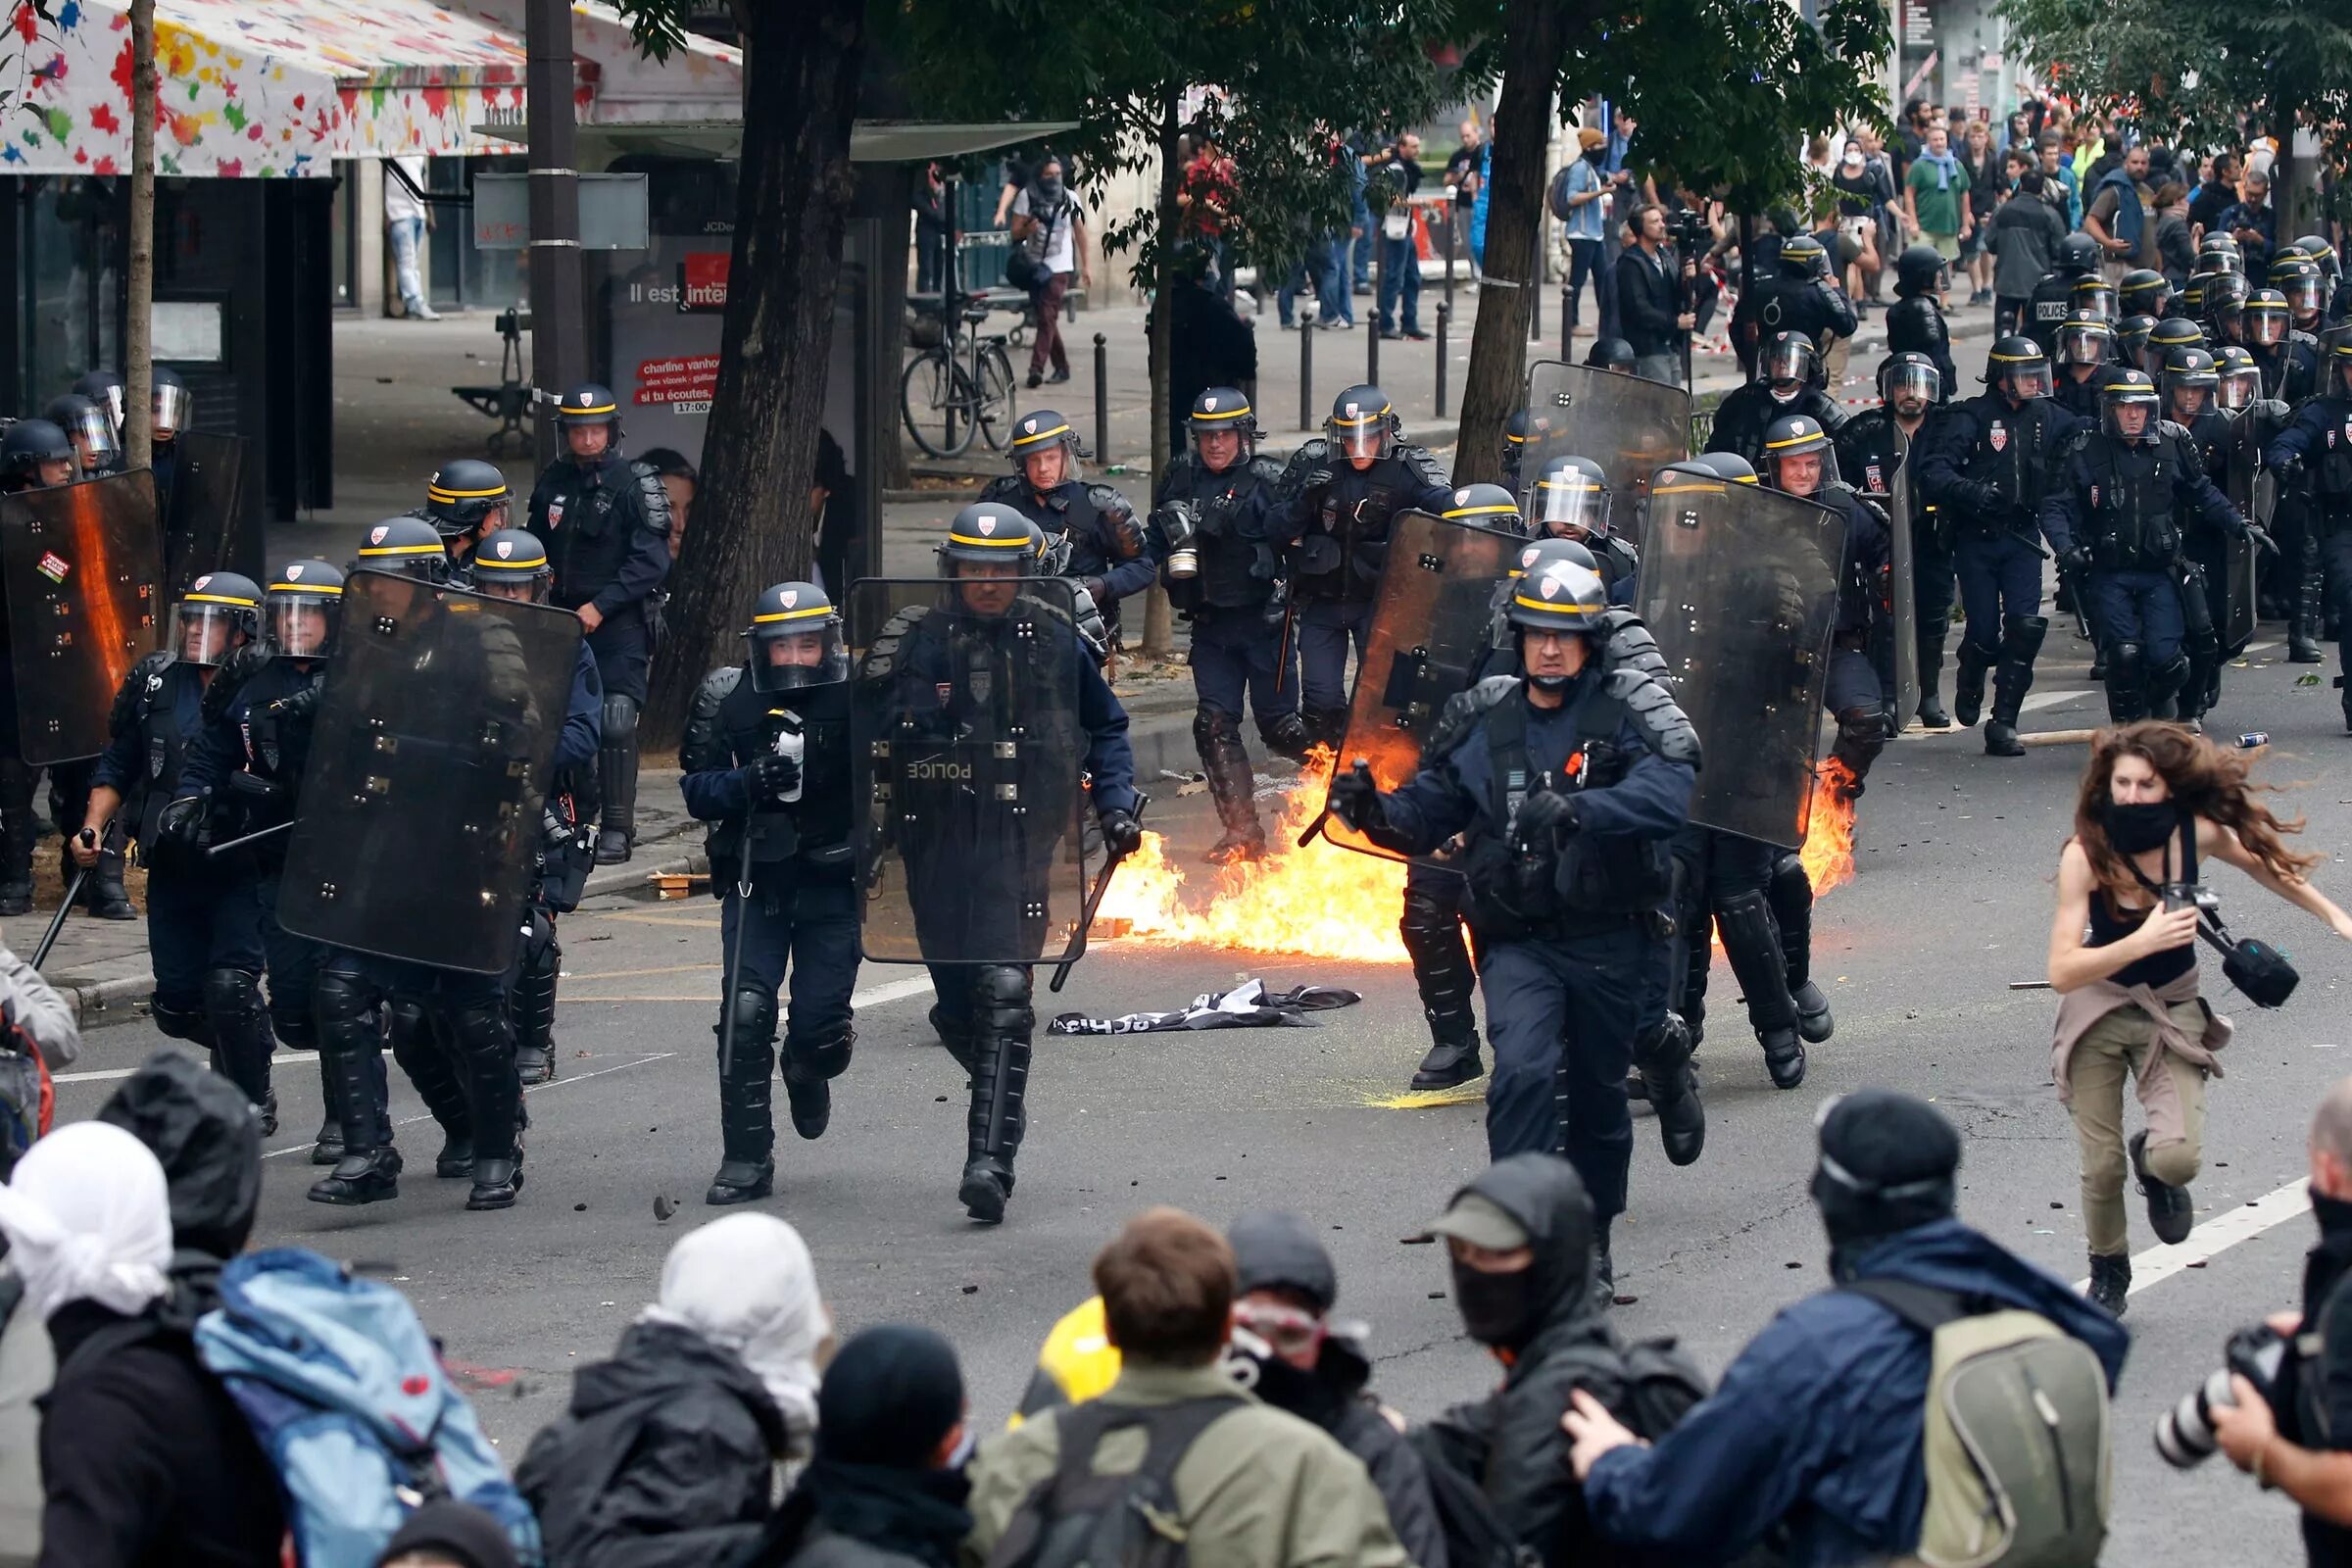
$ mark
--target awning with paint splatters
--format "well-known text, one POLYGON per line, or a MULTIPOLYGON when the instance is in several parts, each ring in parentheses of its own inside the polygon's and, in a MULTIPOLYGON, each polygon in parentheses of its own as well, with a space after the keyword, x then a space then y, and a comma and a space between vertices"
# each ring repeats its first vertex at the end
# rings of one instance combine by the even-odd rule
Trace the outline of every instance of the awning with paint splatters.
MULTIPOLYGON (((158 172, 198 177, 328 176, 335 161, 412 154, 464 156, 514 150, 486 127, 521 125, 525 112, 523 0, 478 0, 444 6, 421 0, 158 0, 158 172)), ((130 72, 129 0, 51 0, 46 18, 24 0, 0 0, 9 22, 0 39, 0 173, 119 173, 130 165, 130 72)), ((574 10, 574 109, 583 127, 740 119, 741 56, 735 49, 697 37, 662 65, 641 58, 620 19, 606 5, 581 3, 574 10)))

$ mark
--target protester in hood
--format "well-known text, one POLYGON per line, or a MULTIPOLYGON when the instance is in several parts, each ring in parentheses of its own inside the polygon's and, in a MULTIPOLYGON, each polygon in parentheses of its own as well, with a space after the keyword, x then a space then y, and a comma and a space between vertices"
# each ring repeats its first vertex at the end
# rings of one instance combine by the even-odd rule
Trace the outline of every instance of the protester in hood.
POLYGON ((1502 1533, 1550 1568, 1592 1560, 1598 1542, 1568 1462, 1559 1417, 1574 1388, 1587 1390, 1612 1409, 1624 1407, 1627 1393, 1623 1349, 1593 1290, 1595 1220, 1590 1196, 1572 1164, 1552 1154, 1530 1152, 1498 1161, 1462 1189, 1431 1228, 1449 1248, 1453 1298, 1470 1337, 1487 1347, 1503 1369, 1500 1384, 1484 1397, 1454 1406, 1415 1434, 1415 1445, 1432 1466, 1451 1469, 1484 1497, 1502 1533))
POLYGON ((166 1172, 174 1249, 169 1268, 172 1290, 161 1308, 170 1322, 192 1333, 196 1319, 219 1305, 219 1275, 223 1264, 243 1250, 254 1227, 261 1186, 261 1130, 250 1102, 232 1081, 175 1050, 161 1050, 119 1087, 100 1109, 97 1119, 132 1133, 154 1153, 166 1172))
POLYGON ((550 1560, 573 1568, 661 1568, 740 1560, 759 1544, 773 1501, 777 1465, 807 1460, 817 1424, 817 1388, 831 1327, 807 1248, 794 1227, 771 1215, 747 1211, 713 1221, 681 1238, 665 1259, 659 1298, 623 1334, 612 1359, 580 1370, 567 1413, 532 1440, 515 1481, 539 1516, 550 1560))
POLYGON ((780 1514, 759 1562, 804 1568, 956 1568, 959 1544, 973 1526, 965 1504, 970 1489, 961 1469, 967 1409, 959 1367, 951 1344, 930 1329, 883 1324, 851 1338, 828 1368, 819 1395, 816 1453, 780 1514))
MULTIPOLYGON (((1732 1562, 1784 1527, 1789 1568, 1819 1568, 1904 1556, 1919 1541, 1927 1497, 1923 1420, 1932 1361, 1931 1339, 1874 1298, 1836 1287, 1784 1309, 1740 1353, 1714 1394, 1649 1446, 1581 1393, 1563 1423, 1575 1441, 1571 1457, 1595 1526, 1607 1540, 1677 1561, 1732 1562)), ((2054 1276, 1999 1247, 1954 1218, 1960 1136, 1935 1107, 1906 1095, 1873 1088, 1843 1097, 1825 1107, 1812 1194, 1831 1243, 1830 1272, 1838 1287, 1868 1280, 1902 1281, 2038 1314, 2097 1353, 2112 1391, 2130 1343, 2121 1325, 2054 1276)))
POLYGON ((446 1497, 419 1506, 393 1537, 377 1568, 517 1568, 516 1552, 503 1525, 490 1513, 474 1505, 446 1497))
POLYGON ((8 1263, 25 1291, 23 1306, 47 1322, 57 1368, 38 1444, 44 1490, 41 1563, 66 1568, 245 1568, 276 1561, 284 1529, 277 1476, 226 1391, 199 1362, 189 1334, 162 1319, 173 1242, 165 1171, 143 1143, 118 1126, 87 1121, 63 1128, 33 1146, 0 1194, 0 1232, 9 1244, 8 1263))
POLYGON ((1366 1390, 1372 1367, 1362 1325, 1333 1319, 1337 1294, 1336 1268, 1321 1241, 1301 1217, 1288 1212, 1261 1211, 1243 1214, 1228 1228, 1240 1284, 1231 1365, 1259 1398, 1320 1427, 1362 1461, 1385 1501, 1396 1535, 1418 1568, 1447 1568, 1446 1547, 1423 1460, 1366 1390))
MULTIPOLYGON (((48 1391, 54 1373, 48 1335, 39 1312, 22 1306, 23 1281, 0 1272, 0 1568, 24 1568, 39 1556, 42 1492, 38 1461, 39 1412, 34 1401, 48 1391)), ((79 1051, 74 1009, 27 964, 0 944, 0 1048, 36 1057, 54 1071, 74 1061, 79 1051)), ((0 1181, 7 1178, 18 1151, 14 1140, 0 1139, 0 1181)), ((37 1094, 37 1071, 20 1080, 37 1094)), ((38 1106, 25 1106, 27 1124, 37 1119, 38 1106)))

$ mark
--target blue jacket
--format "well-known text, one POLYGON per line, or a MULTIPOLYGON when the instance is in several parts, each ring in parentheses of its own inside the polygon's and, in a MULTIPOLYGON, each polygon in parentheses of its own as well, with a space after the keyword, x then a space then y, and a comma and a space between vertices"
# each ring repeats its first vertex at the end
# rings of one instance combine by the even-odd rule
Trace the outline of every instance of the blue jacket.
POLYGON ((592 652, 584 640, 578 648, 564 721, 554 757, 554 768, 559 774, 566 769, 589 767, 594 764, 601 742, 603 692, 601 676, 592 652))
MULTIPOLYGON (((1604 1537, 1623 1544, 1648 1546, 1689 1565, 1730 1562, 1756 1545, 1777 1522, 1788 1525, 1790 1568, 1835 1568, 1909 1551, 1917 1544, 1926 1499, 1922 1419, 1931 1366, 1930 1340, 1877 1301, 1833 1290, 1794 1303, 1778 1314, 1730 1366, 1718 1390, 1653 1447, 1625 1446, 1601 1456, 1585 1482, 1586 1500, 1604 1537)), ((1897 1234, 1859 1255, 1855 1277, 1897 1279, 1986 1298, 2041 1314, 2098 1353, 2112 1391, 2124 1364, 2130 1339, 2121 1326, 2060 1280, 1955 1220, 1940 1220, 1897 1234)))

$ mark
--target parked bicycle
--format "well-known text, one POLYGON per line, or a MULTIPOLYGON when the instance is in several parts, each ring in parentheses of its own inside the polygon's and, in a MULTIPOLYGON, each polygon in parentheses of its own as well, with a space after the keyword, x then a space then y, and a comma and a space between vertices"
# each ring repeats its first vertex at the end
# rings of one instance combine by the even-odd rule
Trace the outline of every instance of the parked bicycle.
POLYGON ((972 300, 960 310, 961 328, 924 347, 903 369, 900 404, 907 432, 924 454, 938 459, 962 455, 977 434, 992 451, 1006 451, 1014 418, 1015 379, 1004 333, 982 333, 979 328, 993 311, 988 303, 972 300))

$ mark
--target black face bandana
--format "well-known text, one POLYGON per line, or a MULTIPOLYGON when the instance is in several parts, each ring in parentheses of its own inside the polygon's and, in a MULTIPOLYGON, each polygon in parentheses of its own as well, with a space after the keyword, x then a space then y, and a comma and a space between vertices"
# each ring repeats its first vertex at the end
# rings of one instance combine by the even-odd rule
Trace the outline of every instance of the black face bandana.
POLYGON ((2329 1197, 2315 1190, 2311 1194, 2311 1202, 2314 1215, 2324 1238, 2331 1241, 2352 1235, 2352 1201, 2329 1197))
POLYGON ((2179 809, 2173 802, 2121 804, 2110 801, 2104 808, 2104 823, 2111 845, 2122 855, 2135 855, 2156 850, 2167 843, 2179 823, 2179 809))
POLYGON ((1455 1298, 1467 1332, 1478 1342, 1497 1348, 1516 1349, 1522 1346, 1534 1328, 1534 1309, 1530 1290, 1532 1269, 1522 1269, 1506 1273, 1486 1273, 1454 1260, 1451 1265, 1455 1298))

